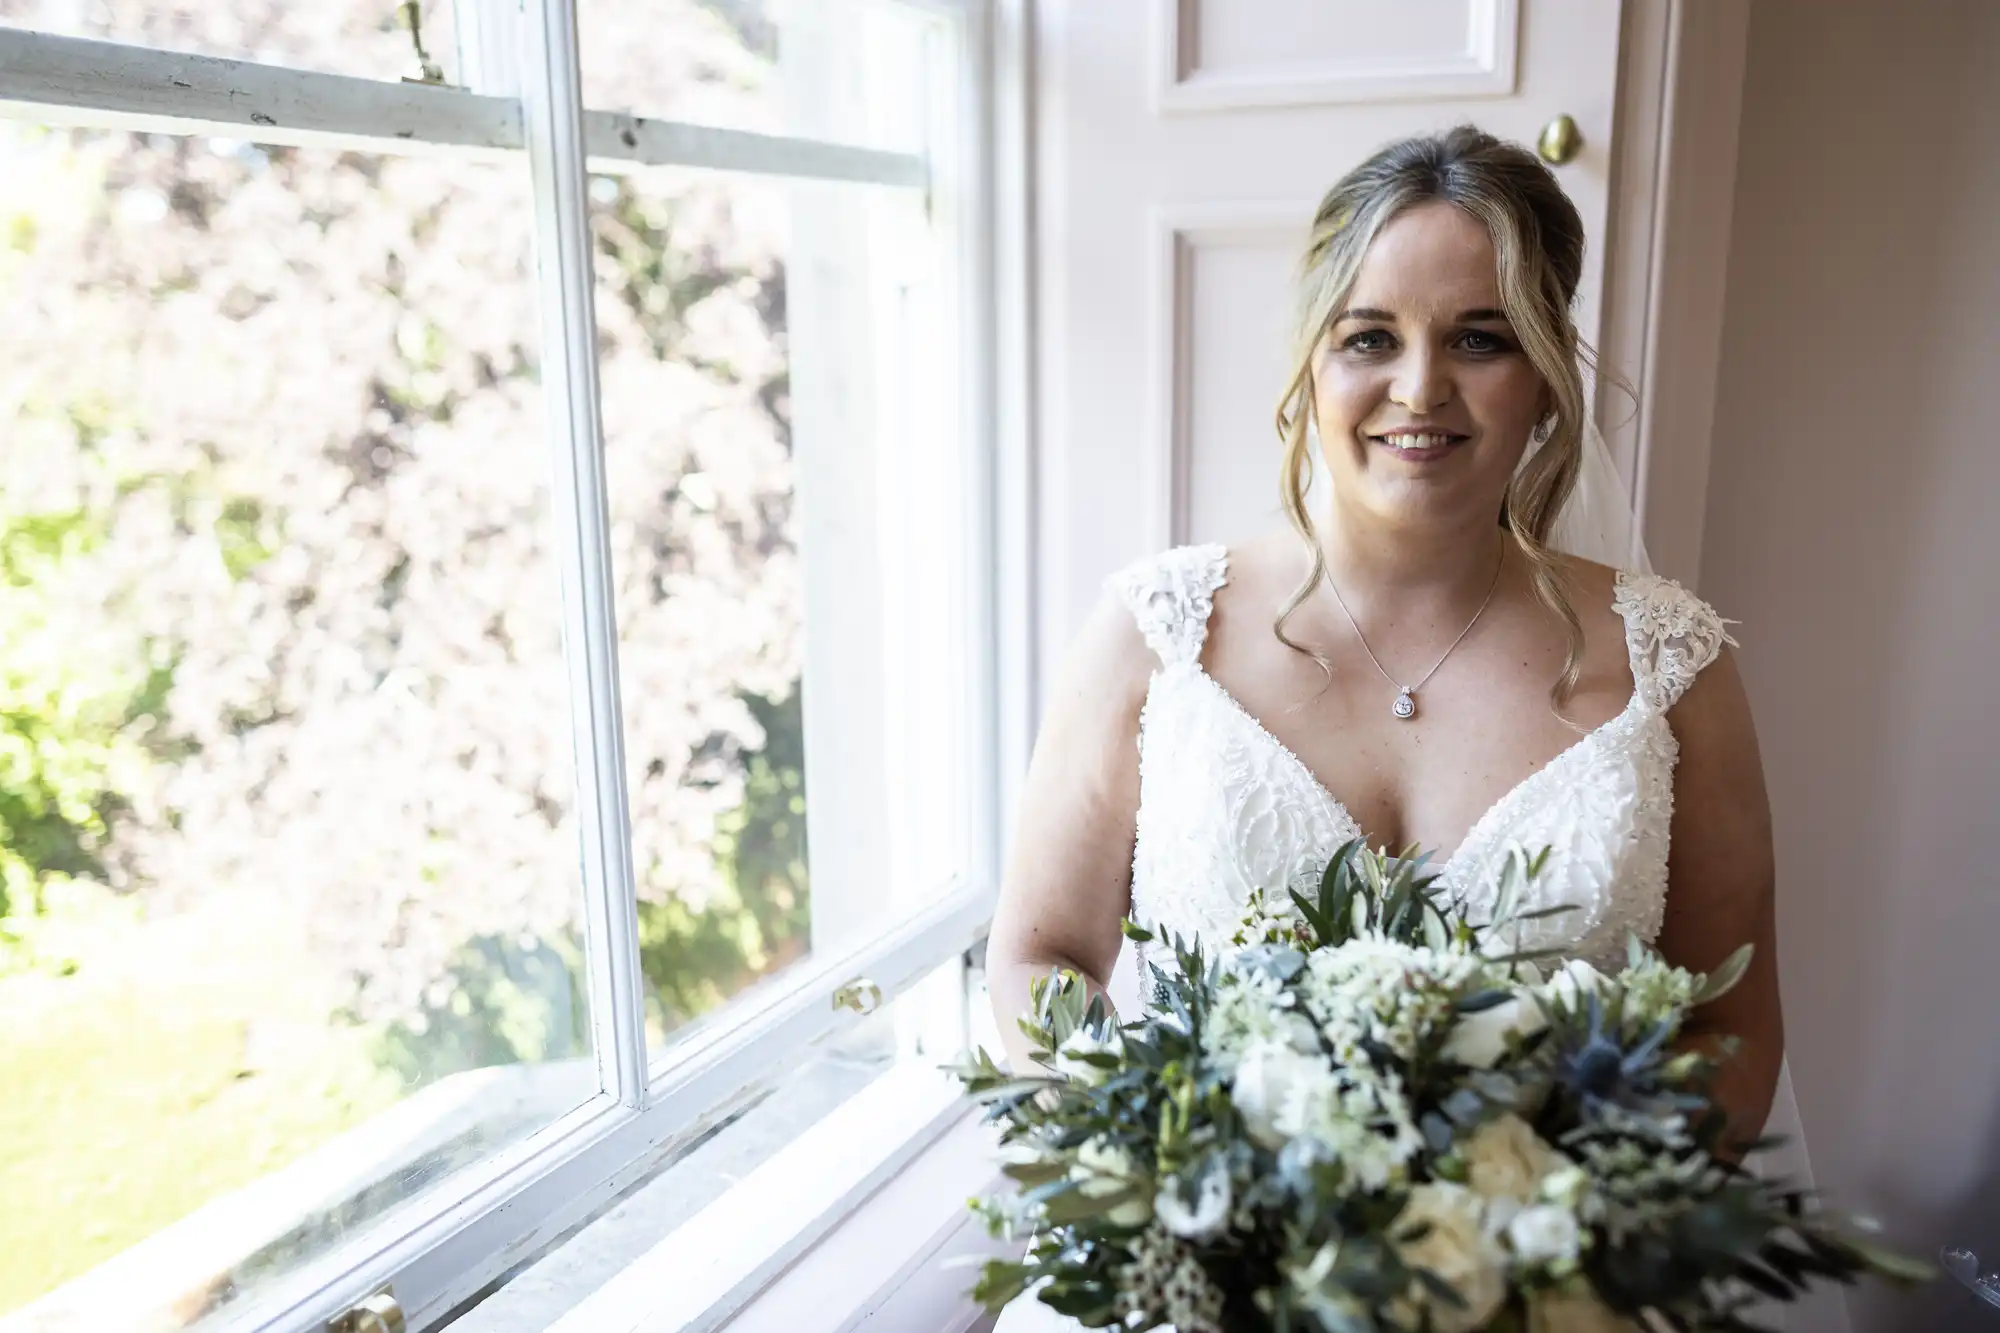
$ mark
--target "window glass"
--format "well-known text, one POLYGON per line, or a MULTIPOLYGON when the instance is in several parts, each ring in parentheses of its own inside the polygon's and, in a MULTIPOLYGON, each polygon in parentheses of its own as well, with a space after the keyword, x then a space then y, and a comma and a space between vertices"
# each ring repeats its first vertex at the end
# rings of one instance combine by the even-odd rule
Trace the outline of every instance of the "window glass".
POLYGON ((426 67, 449 82, 458 78, 453 0, 425 0, 410 6, 399 0, 0 0, 0 24, 64 35, 390 81, 425 77, 426 67))
POLYGON ((961 725, 964 681, 951 674, 966 597, 943 573, 964 565, 943 540, 917 551, 908 540, 911 513, 956 513, 961 481, 942 461, 967 451, 936 428, 924 357, 956 342, 929 300, 921 199, 910 192, 687 171, 593 180, 600 357, 624 714, 649 1041, 655 1046, 794 962, 858 945, 934 896, 963 862, 961 725))
POLYGON ((184 1327, 319 1256, 462 1168, 487 1161, 596 1093, 586 1022, 571 728, 538 362, 526 166, 259 147, 232 141, 0 124, 0 759, 0 1199, 0 1313, 33 1305, 45 1328, 184 1327))
POLYGON ((903 152, 922 152, 931 27, 916 8, 877 0, 578 0, 583 100, 590 108, 769 134, 801 137, 903 152))

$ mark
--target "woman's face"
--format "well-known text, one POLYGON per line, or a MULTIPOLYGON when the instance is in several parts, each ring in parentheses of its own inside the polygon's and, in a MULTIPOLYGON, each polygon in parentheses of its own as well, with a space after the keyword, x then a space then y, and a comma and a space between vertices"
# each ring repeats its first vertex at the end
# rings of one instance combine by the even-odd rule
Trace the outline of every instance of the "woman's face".
POLYGON ((1409 209, 1392 220, 1369 246, 1350 294, 1313 355, 1314 405, 1325 464, 1339 502, 1397 522, 1497 520, 1507 486, 1549 401, 1542 378, 1524 353, 1501 306, 1494 249, 1484 226, 1455 206, 1435 201, 1409 209))

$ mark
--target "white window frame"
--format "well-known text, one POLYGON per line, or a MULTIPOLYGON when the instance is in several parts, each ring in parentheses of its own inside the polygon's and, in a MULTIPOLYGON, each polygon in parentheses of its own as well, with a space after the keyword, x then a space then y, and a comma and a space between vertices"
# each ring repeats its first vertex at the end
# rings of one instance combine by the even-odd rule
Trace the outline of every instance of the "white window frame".
POLYGON ((1014 0, 884 1, 937 16, 954 51, 959 86, 933 92, 957 100, 960 135, 917 155, 693 125, 582 108, 574 0, 457 0, 463 87, 394 83, 0 27, 0 115, 32 121, 399 154, 448 153, 529 160, 536 217, 544 386, 556 471, 553 498, 563 576, 565 649, 571 675, 591 1023, 600 1089, 590 1101, 497 1158, 454 1175, 442 1188, 229 1312, 222 1328, 317 1329, 369 1294, 390 1289, 414 1331, 434 1324, 510 1267, 583 1221, 725 1113, 772 1086, 803 1049, 857 1021, 832 1002, 839 987, 864 976, 890 998, 983 940, 998 882, 1000 833, 1028 739, 1029 624, 1025 197, 1026 69, 1014 0), (649 1070, 637 942, 595 345, 592 252, 585 202, 588 175, 663 164, 924 190, 933 220, 955 251, 950 307, 964 346, 960 423, 978 480, 965 527, 982 552, 966 595, 972 619, 972 847, 964 873, 923 908, 840 955, 814 956, 731 1005, 649 1070), (996 211, 996 156, 1019 206, 996 211), (995 77, 996 22, 1007 68, 995 77))

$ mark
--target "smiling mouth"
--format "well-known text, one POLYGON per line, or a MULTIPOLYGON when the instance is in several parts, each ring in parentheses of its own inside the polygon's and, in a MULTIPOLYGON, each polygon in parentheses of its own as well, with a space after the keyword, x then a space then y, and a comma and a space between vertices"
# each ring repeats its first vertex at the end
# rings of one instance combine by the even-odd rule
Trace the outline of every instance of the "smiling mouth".
POLYGON ((1367 437, 1373 442, 1386 448, 1400 458, 1412 462, 1426 462, 1446 457, 1455 445, 1465 442, 1470 437, 1453 432, 1425 431, 1421 432, 1397 432, 1367 437))

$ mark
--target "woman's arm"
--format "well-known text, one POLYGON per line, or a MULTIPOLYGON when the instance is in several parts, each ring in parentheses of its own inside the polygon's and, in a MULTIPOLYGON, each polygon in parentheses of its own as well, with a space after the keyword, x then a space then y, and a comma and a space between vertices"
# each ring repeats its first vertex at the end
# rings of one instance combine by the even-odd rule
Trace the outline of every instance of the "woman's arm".
POLYGON ((1056 966, 1075 970, 1095 993, 1105 987, 1121 947, 1120 921, 1127 911, 1139 791, 1137 734, 1140 708, 1156 661, 1123 603, 1108 594, 1093 613, 1072 649, 1046 711, 1022 794, 1008 867, 986 952, 991 1002, 1011 1065, 1018 1070, 1032 1070, 1016 1019, 1030 1011, 1029 983, 1056 966))
POLYGON ((1777 972, 1772 831, 1761 762, 1747 697, 1733 657, 1728 650, 1701 674, 1668 716, 1680 745, 1671 833, 1668 892, 1659 949, 1669 962, 1695 972, 1713 972, 1743 943, 1755 949, 1748 971, 1732 992, 1694 1011, 1680 1045, 1714 1051, 1724 1035, 1739 1038, 1738 1054, 1722 1061, 1714 1095, 1731 1120, 1726 1142, 1744 1141, 1761 1133, 1771 1105, 1785 1045, 1777 972))

